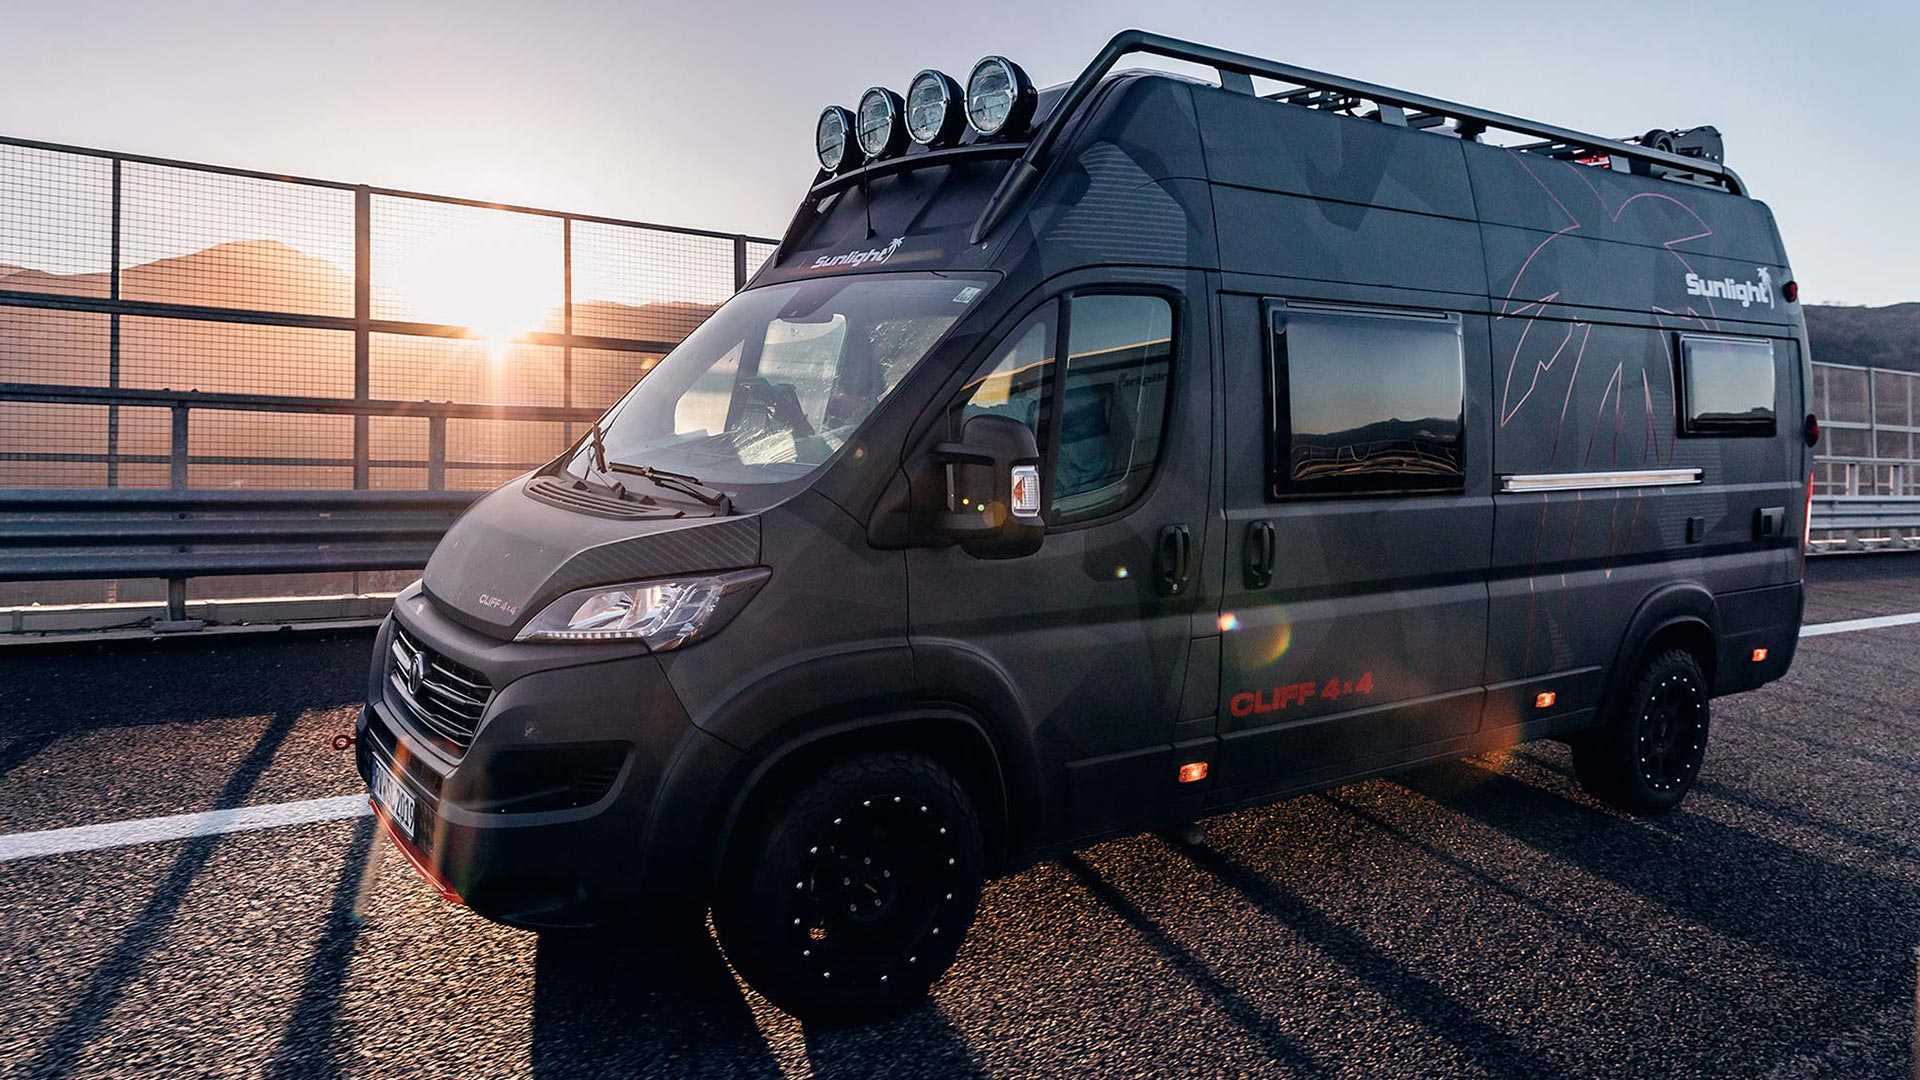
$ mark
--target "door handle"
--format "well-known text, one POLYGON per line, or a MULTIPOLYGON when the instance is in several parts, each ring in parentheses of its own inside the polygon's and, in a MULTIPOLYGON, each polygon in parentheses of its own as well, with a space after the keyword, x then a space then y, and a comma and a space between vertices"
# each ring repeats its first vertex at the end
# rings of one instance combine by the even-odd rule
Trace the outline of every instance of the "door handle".
POLYGON ((1189 579, 1191 555, 1191 533, 1183 523, 1164 526, 1160 532, 1156 546, 1156 588, 1162 595, 1177 596, 1185 593, 1189 579))
POLYGON ((1767 507, 1756 510, 1754 525, 1755 539, 1764 540, 1781 535, 1784 531, 1785 517, 1785 507, 1767 507))
POLYGON ((1263 589, 1271 583, 1276 562, 1276 541, 1273 526, 1267 521, 1258 521, 1249 524, 1243 548, 1243 565, 1245 588, 1250 589, 1263 589))

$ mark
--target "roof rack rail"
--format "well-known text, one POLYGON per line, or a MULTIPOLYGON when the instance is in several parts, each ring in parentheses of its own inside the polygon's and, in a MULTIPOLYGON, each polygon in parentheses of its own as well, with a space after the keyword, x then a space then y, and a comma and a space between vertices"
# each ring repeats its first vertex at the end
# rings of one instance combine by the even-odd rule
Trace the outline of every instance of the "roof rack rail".
POLYGON ((1452 122, 1455 135, 1472 140, 1491 129, 1534 137, 1544 141, 1517 149, 1567 155, 1570 159, 1605 158, 1623 162, 1636 173, 1715 184, 1738 196, 1747 192, 1738 175, 1722 163, 1718 131, 1706 127, 1674 132, 1650 132, 1635 142, 1590 135, 1570 129, 1139 30, 1124 30, 1114 36, 1071 84, 984 207, 972 230, 971 242, 980 243, 1041 174, 1051 151, 1069 122, 1122 56, 1140 53, 1216 68, 1223 87, 1248 93, 1252 76, 1267 78, 1301 88, 1272 96, 1276 100, 1335 111, 1353 111, 1362 101, 1374 104, 1373 118, 1392 125, 1428 130, 1452 122))

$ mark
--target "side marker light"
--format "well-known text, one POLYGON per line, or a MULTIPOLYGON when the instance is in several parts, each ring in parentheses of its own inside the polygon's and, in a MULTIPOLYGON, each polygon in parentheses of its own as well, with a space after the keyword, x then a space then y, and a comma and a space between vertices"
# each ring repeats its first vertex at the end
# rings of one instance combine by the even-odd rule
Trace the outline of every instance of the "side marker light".
POLYGON ((1541 691, 1535 695, 1534 704, 1536 709, 1546 709, 1551 708, 1557 703, 1557 693, 1553 691, 1541 691))
POLYGON ((1751 655, 1751 662, 1756 663, 1760 663, 1766 661, 1769 655, 1769 650, 1764 647, 1753 648, 1751 655))
POLYGON ((1205 761, 1187 762, 1178 767, 1178 782, 1184 784, 1198 782, 1206 779, 1209 771, 1209 763, 1205 761))

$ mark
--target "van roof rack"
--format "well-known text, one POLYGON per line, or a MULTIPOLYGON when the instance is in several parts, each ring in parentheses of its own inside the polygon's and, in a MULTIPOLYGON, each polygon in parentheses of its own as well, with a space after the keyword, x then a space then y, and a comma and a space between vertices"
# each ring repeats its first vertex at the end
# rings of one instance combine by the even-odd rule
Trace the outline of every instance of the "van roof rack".
POLYGON ((1736 195, 1747 195, 1743 182, 1725 163, 1719 132, 1711 127, 1674 131, 1656 130, 1632 139, 1606 138, 1540 122, 1135 29, 1116 33, 1067 89, 982 210, 970 237, 978 244, 1038 178, 1063 130, 1122 56, 1144 54, 1216 68, 1223 89, 1252 95, 1252 77, 1271 79, 1297 88, 1267 96, 1270 100, 1353 115, 1366 103, 1373 107, 1364 116, 1383 123, 1423 130, 1446 128, 1449 134, 1474 141, 1491 129, 1541 140, 1512 149, 1576 161, 1602 162, 1640 174, 1718 187, 1736 195))

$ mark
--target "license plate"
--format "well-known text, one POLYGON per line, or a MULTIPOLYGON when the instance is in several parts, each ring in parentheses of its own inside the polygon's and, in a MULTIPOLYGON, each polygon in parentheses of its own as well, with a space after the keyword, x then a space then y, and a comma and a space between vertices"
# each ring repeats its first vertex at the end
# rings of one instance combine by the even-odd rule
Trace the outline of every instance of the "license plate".
POLYGON ((386 813, 403 837, 409 840, 413 839, 416 800, 413 794, 402 784, 391 770, 375 761, 372 766, 373 771, 372 792, 374 800, 386 813))

